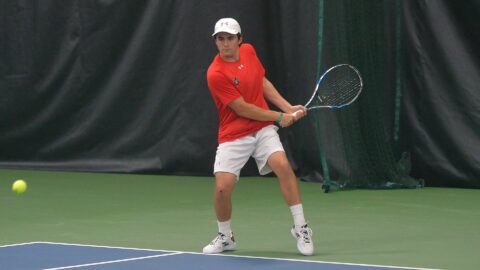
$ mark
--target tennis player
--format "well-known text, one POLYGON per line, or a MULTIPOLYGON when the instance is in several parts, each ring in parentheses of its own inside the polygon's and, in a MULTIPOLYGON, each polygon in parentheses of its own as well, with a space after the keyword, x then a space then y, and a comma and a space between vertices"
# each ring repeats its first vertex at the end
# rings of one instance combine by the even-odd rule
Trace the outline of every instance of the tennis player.
POLYGON ((260 175, 265 175, 273 171, 278 178, 282 194, 292 213, 294 224, 291 230, 291 235, 297 240, 297 247, 302 255, 312 255, 314 250, 312 239, 312 231, 306 223, 296 177, 287 158, 277 132, 278 128, 274 123, 286 128, 306 115, 306 110, 304 106, 298 105, 293 106, 281 96, 274 86, 265 76, 265 71, 252 45, 244 43, 239 23, 233 18, 222 18, 215 24, 213 36, 218 52, 207 72, 208 86, 218 110, 219 118, 218 146, 214 166, 214 173, 216 182, 214 193, 214 204, 218 225, 218 233, 211 243, 204 247, 203 252, 208 254, 221 252, 235 249, 236 243, 231 228, 231 220, 232 208, 231 195, 234 187, 240 176, 240 172, 250 157, 255 158, 260 175), (270 110, 267 104, 267 100, 281 110, 281 112, 270 110))

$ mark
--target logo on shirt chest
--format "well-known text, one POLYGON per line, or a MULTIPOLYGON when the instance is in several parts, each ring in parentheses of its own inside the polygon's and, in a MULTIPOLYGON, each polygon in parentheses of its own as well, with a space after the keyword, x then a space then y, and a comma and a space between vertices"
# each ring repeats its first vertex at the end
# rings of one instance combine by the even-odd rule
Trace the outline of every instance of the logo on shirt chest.
MULTIPOLYGON (((233 79, 233 81, 232 81, 235 86, 238 86, 240 84, 240 80, 235 76, 233 79)), ((245 67, 245 65, 243 64, 241 64, 237 66, 237 69, 240 71, 244 69, 245 67)))
POLYGON ((233 84, 236 86, 238 86, 240 82, 237 78, 238 77, 234 77, 233 80, 233 84))

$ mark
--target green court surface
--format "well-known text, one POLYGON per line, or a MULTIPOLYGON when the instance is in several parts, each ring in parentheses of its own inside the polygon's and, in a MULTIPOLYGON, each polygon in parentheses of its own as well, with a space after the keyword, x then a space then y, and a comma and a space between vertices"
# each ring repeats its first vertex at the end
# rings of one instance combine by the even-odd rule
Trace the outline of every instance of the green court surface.
MULTIPOLYGON (((275 177, 245 177, 240 180, 234 193, 233 227, 238 245, 238 250, 228 254, 264 257, 287 258, 357 263, 463 270, 480 270, 480 190, 463 189, 434 188, 391 190, 358 190, 323 193, 319 184, 300 182, 306 217, 314 231, 316 254, 311 257, 303 257, 297 253, 295 243, 289 232, 292 220, 289 210, 283 201, 275 177)), ((213 177, 194 177, 93 173, 0 170, 0 245, 39 241, 44 241, 199 252, 216 234, 216 224, 212 203, 213 177), (11 192, 11 184, 20 177, 28 182, 28 191, 20 196, 11 192)))

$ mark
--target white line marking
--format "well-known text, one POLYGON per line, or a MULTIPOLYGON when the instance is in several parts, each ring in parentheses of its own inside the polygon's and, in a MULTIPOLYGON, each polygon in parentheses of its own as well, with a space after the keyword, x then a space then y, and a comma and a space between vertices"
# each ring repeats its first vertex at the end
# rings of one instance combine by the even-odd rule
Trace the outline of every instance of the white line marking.
MULTIPOLYGON (((405 267, 401 266, 379 265, 370 264, 350 263, 341 262, 321 261, 305 260, 293 259, 281 258, 261 257, 241 255, 218 254, 208 254, 208 255, 200 253, 201 254, 207 256, 217 256, 236 257, 247 258, 267 260, 276 260, 287 261, 300 262, 317 263, 324 264, 343 265, 358 266, 362 266, 382 268, 402 269, 419 270, 442 270, 444 269, 424 268, 405 267)), ((190 253, 188 252, 183 252, 186 253, 190 253)))
POLYGON ((180 253, 184 251, 170 251, 166 250, 150 249, 141 248, 121 247, 110 246, 96 245, 83 244, 69 243, 51 242, 47 242, 41 241, 43 242, 35 242, 33 243, 40 244, 46 244, 59 245, 72 246, 91 247, 99 248, 118 249, 132 250, 145 251, 151 251, 170 252, 176 252, 180 253))
POLYGON ((0 248, 7 247, 11 247, 18 246, 29 245, 36 244, 39 242, 29 242, 25 243, 21 243, 13 244, 5 245, 1 245, 0 248))
POLYGON ((108 261, 93 263, 77 265, 68 266, 53 268, 42 269, 45 270, 54 270, 69 269, 85 267, 90 266, 101 265, 117 263, 124 262, 139 260, 154 258, 161 257, 171 256, 181 254, 183 253, 179 252, 178 253, 174 253, 164 254, 155 255, 140 257, 125 259, 108 261))

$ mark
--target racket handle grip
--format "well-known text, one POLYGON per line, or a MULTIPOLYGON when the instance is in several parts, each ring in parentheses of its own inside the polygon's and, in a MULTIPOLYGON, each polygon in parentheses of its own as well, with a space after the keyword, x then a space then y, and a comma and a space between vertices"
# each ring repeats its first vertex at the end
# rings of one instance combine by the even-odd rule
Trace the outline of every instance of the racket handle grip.
POLYGON ((296 122, 297 118, 297 115, 303 111, 299 110, 297 111, 296 111, 293 113, 292 114, 296 122))

